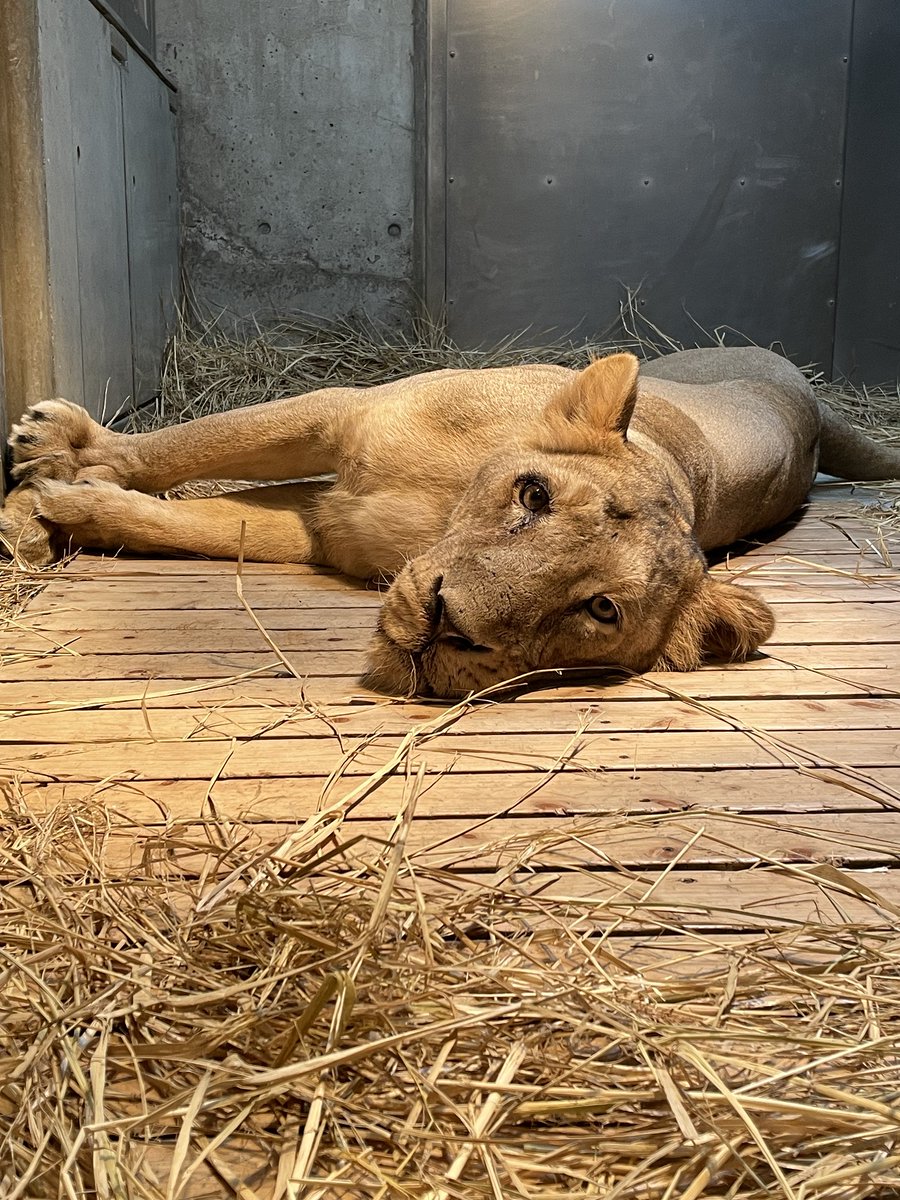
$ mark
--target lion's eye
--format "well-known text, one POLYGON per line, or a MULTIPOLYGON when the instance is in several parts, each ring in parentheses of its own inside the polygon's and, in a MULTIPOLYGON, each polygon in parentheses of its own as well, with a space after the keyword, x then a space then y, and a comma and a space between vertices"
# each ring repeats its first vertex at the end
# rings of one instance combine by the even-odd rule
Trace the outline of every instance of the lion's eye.
POLYGON ((614 602, 606 596, 599 595, 592 598, 588 603, 587 607, 590 614, 597 621, 603 623, 617 623, 619 616, 619 612, 614 602))
POLYGON ((550 503, 550 497, 546 488, 541 484, 534 481, 526 481, 521 487, 519 493, 519 503, 530 512, 537 513, 547 508, 550 503))

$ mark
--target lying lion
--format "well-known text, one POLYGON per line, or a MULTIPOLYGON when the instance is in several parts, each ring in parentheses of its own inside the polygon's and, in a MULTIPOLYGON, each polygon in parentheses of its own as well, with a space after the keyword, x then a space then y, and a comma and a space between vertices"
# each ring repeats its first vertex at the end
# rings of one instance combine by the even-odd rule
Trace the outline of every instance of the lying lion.
POLYGON ((708 658, 743 661, 773 632, 772 611, 752 592, 708 575, 703 552, 779 522, 802 504, 817 469, 858 480, 900 476, 900 452, 875 445, 817 402, 801 371, 772 352, 751 348, 682 351, 643 366, 626 352, 599 359, 581 372, 545 365, 435 372, 368 389, 332 388, 136 435, 112 433, 66 400, 36 404, 12 431, 13 473, 21 482, 4 507, 3 536, 27 559, 46 562, 67 545, 236 558, 242 541, 248 560, 327 564, 364 579, 392 576, 371 651, 371 682, 392 692, 456 696, 536 669, 614 664, 630 669, 692 669, 708 658), (331 472, 337 479, 258 487, 211 499, 167 501, 153 495, 197 479, 292 480, 331 472))

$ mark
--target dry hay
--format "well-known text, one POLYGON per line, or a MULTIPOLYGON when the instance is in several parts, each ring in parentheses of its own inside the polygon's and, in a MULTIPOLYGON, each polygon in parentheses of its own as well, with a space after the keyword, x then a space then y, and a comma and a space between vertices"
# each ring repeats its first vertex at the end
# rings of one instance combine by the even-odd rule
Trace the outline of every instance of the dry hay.
MULTIPOLYGON (((623 306, 617 327, 582 343, 526 329, 493 346, 467 350, 455 344, 443 326, 419 318, 408 334, 361 321, 329 322, 302 316, 242 332, 211 319, 202 324, 182 322, 169 345, 164 362, 160 394, 156 404, 132 417, 134 428, 148 428, 330 386, 372 386, 417 373, 448 368, 483 368, 541 362, 580 368, 600 354, 626 349, 646 358, 685 348, 642 317, 632 295, 623 306)), ((820 397, 853 424, 881 441, 900 445, 900 389, 856 387, 845 382, 828 383, 814 366, 805 369, 820 397)), ((697 345, 747 344, 749 340, 727 328, 706 331, 698 326, 697 345)))
POLYGON ((622 347, 623 342, 598 341, 586 346, 563 340, 541 346, 528 344, 527 331, 488 349, 464 350, 455 344, 441 327, 418 320, 410 334, 386 330, 364 321, 326 323, 316 319, 300 317, 246 332, 222 328, 216 320, 200 326, 183 323, 171 341, 164 360, 160 396, 154 408, 138 413, 135 420, 140 429, 192 419, 210 413, 262 402, 330 386, 372 386, 417 373, 454 367, 479 368, 523 363, 548 362, 581 367, 599 353, 622 347))
POLYGON ((22 613, 54 575, 64 569, 70 559, 66 559, 46 568, 32 568, 15 557, 8 558, 4 557, 5 547, 0 543, 0 629, 17 627, 22 613))
MULTIPOLYGON (((696 926, 742 917, 654 903, 655 882, 622 871, 622 893, 598 901, 541 899, 542 875, 528 875, 529 848, 516 847, 525 883, 501 871, 473 886, 444 869, 421 867, 405 848, 417 785, 413 777, 389 839, 361 844, 341 822, 313 818, 288 838, 268 843, 250 825, 215 819, 146 829, 140 871, 113 870, 114 845, 135 838, 135 827, 97 803, 62 806, 41 817, 11 798, 3 838, 0 1106, 0 1192, 6 1197, 290 1197, 629 1198, 886 1197, 899 1187, 900 944, 874 899, 871 913, 884 932, 857 924, 784 923, 781 931, 731 938, 702 933, 696 926)), ((837 893, 866 895, 835 868, 829 877, 837 893)))

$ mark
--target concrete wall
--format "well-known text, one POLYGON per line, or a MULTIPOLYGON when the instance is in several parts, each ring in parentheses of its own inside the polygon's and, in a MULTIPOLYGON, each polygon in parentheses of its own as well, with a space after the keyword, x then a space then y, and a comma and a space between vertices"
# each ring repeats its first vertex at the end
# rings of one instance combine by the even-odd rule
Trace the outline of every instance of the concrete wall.
POLYGON ((183 226, 183 259, 188 281, 201 301, 245 317, 267 318, 300 310, 335 317, 361 313, 397 325, 412 309, 413 121, 413 0, 295 0, 156 0, 158 59, 179 86, 179 144, 183 226))

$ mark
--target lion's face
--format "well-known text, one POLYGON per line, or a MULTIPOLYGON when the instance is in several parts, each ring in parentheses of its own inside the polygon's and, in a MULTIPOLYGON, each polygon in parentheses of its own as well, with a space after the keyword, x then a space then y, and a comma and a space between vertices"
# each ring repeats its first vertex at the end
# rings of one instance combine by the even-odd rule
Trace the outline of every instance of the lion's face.
POLYGON ((708 654, 745 658, 772 631, 771 613, 752 593, 712 580, 673 490, 654 459, 624 439, 636 396, 637 363, 630 355, 599 360, 547 406, 539 424, 516 446, 484 463, 452 515, 446 537, 400 572, 387 594, 371 656, 370 679, 388 692, 459 696, 538 669, 611 665, 640 672, 654 666, 694 667, 708 654))

